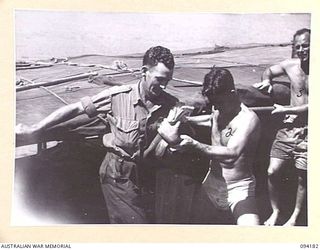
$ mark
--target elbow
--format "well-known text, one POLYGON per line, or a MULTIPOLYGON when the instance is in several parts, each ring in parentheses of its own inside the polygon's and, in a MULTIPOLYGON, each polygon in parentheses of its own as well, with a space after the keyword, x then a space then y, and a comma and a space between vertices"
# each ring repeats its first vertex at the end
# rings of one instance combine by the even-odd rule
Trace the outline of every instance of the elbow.
POLYGON ((83 113, 84 111, 84 109, 81 103, 82 102, 78 102, 76 103, 70 104, 67 106, 64 107, 68 110, 66 112, 62 112, 65 113, 70 114, 70 116, 74 117, 83 113))
POLYGON ((262 77, 262 81, 265 80, 271 80, 272 76, 272 72, 271 72, 270 68, 268 68, 263 72, 262 77))
POLYGON ((237 161, 239 157, 228 157, 230 158, 223 159, 221 162, 229 166, 231 167, 229 168, 233 168, 233 164, 237 161))
POLYGON ((229 166, 236 162, 239 159, 240 155, 240 154, 234 150, 229 150, 227 154, 219 159, 223 163, 228 165, 229 166))

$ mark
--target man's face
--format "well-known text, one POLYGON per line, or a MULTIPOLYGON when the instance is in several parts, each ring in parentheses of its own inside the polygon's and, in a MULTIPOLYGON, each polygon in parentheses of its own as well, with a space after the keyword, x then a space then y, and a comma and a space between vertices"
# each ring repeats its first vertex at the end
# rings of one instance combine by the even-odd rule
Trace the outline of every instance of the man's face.
POLYGON ((146 96, 150 99, 151 99, 160 95, 163 90, 164 89, 165 89, 168 83, 172 78, 173 72, 174 71, 169 69, 162 63, 158 63, 157 65, 149 68, 146 73, 146 79, 144 89, 146 96))
POLYGON ((230 93, 226 93, 222 94, 218 94, 211 97, 210 100, 211 105, 214 106, 215 111, 216 110, 223 111, 230 103, 229 104, 230 93))
POLYGON ((296 53, 298 57, 301 61, 306 61, 309 59, 310 45, 310 34, 306 32, 307 33, 304 33, 295 37, 294 42, 294 46, 296 53))

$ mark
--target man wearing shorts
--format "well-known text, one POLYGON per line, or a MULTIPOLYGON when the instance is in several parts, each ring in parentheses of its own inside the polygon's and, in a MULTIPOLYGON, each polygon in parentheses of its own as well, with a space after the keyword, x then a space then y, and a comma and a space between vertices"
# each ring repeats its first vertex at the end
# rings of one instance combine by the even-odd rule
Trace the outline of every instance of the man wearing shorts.
POLYGON ((290 218, 284 225, 289 226, 295 226, 306 196, 307 144, 307 136, 308 130, 307 126, 308 104, 308 86, 309 64, 310 40, 310 29, 301 29, 296 32, 293 37, 293 58, 288 59, 270 67, 264 71, 262 78, 262 82, 253 85, 260 90, 267 88, 268 92, 271 93, 272 87, 272 79, 279 76, 287 75, 291 83, 291 99, 290 106, 286 107, 276 104, 272 114, 282 114, 285 116, 282 127, 278 132, 275 140, 271 148, 270 161, 268 169, 268 187, 271 205, 273 211, 270 217, 266 220, 264 224, 269 226, 276 225, 279 219, 281 213, 279 203, 279 185, 281 181, 280 176, 280 170, 287 164, 289 160, 294 160, 295 166, 297 170, 298 178, 298 184, 295 208, 290 218))
MULTIPOLYGON (((203 187, 216 208, 223 210, 230 208, 238 225, 259 225, 259 219, 255 196, 255 178, 252 172, 257 147, 260 136, 260 122, 256 114, 241 103, 235 89, 233 77, 227 69, 214 68, 205 76, 202 93, 212 107, 212 114, 186 118, 192 124, 200 126, 206 126, 211 128, 211 145, 204 144, 186 135, 181 135, 179 145, 171 145, 179 151, 194 151, 210 158, 210 169, 203 183, 203 187)), ((170 137, 170 134, 174 134, 177 126, 172 126, 164 121, 159 128, 159 133, 165 137, 170 137)))

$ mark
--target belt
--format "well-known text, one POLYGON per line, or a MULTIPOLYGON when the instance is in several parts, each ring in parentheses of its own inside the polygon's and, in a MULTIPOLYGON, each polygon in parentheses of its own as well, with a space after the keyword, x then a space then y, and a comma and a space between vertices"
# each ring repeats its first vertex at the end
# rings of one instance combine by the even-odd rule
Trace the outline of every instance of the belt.
POLYGON ((105 178, 108 183, 116 183, 123 184, 127 182, 128 182, 129 179, 115 178, 109 177, 107 177, 105 178))
POLYGON ((281 127, 282 128, 292 129, 295 128, 307 128, 307 124, 303 122, 298 122, 288 123, 288 122, 286 123, 284 122, 281 127))
POLYGON ((136 161, 139 155, 139 153, 136 153, 132 155, 132 156, 127 153, 122 149, 118 147, 107 147, 108 151, 109 151, 127 161, 128 161, 136 163, 136 161))

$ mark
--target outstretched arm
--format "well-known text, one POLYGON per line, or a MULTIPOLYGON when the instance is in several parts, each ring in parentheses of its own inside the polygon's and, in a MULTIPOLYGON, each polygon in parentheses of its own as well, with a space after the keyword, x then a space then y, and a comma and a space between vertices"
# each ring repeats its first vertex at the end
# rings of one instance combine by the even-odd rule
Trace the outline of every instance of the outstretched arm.
POLYGON ((61 107, 39 122, 29 126, 22 124, 18 124, 15 129, 16 134, 19 135, 27 135, 36 134, 40 133, 46 129, 72 118, 76 117, 78 115, 83 113, 85 111, 84 110, 80 101, 76 103, 70 104, 66 106, 61 107))
POLYGON ((19 136, 37 135, 45 130, 58 124, 64 122, 84 113, 86 113, 91 117, 95 115, 100 112, 106 112, 110 110, 110 91, 111 90, 107 89, 92 97, 93 98, 86 97, 81 99, 81 101, 64 106, 58 109, 39 122, 29 126, 22 124, 18 124, 15 129, 16 134, 19 136))
POLYGON ((273 114, 296 114, 298 115, 302 113, 306 113, 308 110, 308 104, 304 104, 300 106, 296 106, 292 107, 284 106, 276 104, 274 105, 275 109, 270 113, 273 114))
POLYGON ((201 115, 197 116, 191 116, 185 117, 188 122, 193 125, 198 126, 211 127, 211 122, 212 116, 210 115, 201 115))

